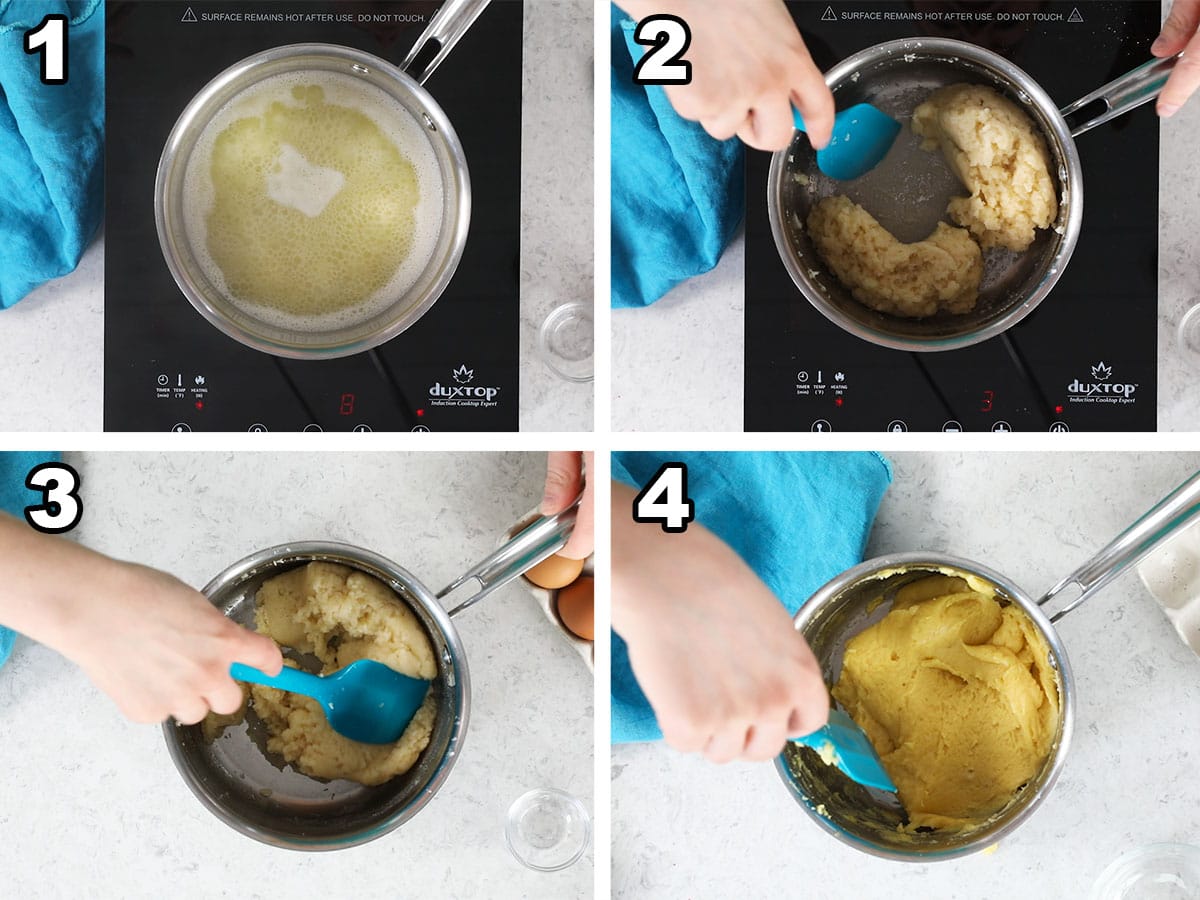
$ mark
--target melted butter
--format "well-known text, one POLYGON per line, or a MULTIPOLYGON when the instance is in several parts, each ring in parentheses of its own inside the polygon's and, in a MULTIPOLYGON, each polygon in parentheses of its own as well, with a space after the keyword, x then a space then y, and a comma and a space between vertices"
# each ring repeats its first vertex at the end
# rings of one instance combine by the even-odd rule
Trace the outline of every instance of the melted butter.
POLYGON ((210 169, 215 201, 207 219, 207 248, 233 296, 297 316, 320 315, 360 304, 390 280, 409 253, 419 192, 414 166, 371 118, 358 110, 326 102, 320 85, 297 85, 290 90, 295 103, 271 102, 261 115, 236 119, 216 136, 210 169))

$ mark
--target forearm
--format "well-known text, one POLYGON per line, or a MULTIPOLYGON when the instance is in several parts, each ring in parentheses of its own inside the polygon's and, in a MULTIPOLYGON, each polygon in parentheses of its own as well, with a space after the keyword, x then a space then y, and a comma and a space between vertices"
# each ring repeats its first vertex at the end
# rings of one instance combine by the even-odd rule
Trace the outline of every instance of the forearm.
POLYGON ((36 532, 25 523, 0 513, 0 571, 3 581, 0 591, 0 623, 63 652, 70 652, 72 624, 78 617, 80 605, 88 599, 117 588, 121 575, 121 564, 65 539, 36 532))
POLYGON ((632 563, 632 542, 642 539, 638 525, 632 518, 632 507, 636 492, 633 488, 614 480, 611 484, 611 618, 613 628, 620 634, 626 634, 629 617, 636 610, 633 591, 630 586, 630 580, 636 577, 632 563))

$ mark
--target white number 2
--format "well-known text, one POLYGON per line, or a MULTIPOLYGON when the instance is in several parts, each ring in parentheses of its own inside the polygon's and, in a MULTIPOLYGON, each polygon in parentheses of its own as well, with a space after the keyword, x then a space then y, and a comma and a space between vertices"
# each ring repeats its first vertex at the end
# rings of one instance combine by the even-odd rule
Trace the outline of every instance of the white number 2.
POLYGON ((634 33, 634 40, 640 44, 654 46, 638 61, 632 77, 635 83, 664 85, 690 84, 692 78, 691 63, 680 58, 690 45, 691 36, 689 28, 683 20, 673 15, 661 14, 648 17, 640 21, 634 33))
POLYGON ((684 463, 664 463, 633 501, 633 518, 636 523, 659 523, 664 532, 679 533, 686 531, 688 523, 694 520, 694 503, 687 495, 687 468, 684 463))
POLYGON ((24 44, 25 54, 41 53, 41 82, 52 85, 65 84, 68 78, 67 63, 67 16, 60 14, 47 14, 39 25, 25 33, 24 44))

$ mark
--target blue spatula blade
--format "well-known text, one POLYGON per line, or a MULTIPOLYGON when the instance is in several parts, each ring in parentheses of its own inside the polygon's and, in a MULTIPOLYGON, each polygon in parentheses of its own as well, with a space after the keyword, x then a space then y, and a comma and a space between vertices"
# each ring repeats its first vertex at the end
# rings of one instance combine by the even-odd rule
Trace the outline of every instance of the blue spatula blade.
POLYGON ((896 787, 884 769, 876 752, 862 729, 843 710, 831 709, 828 723, 819 730, 803 737, 791 739, 796 743, 809 747, 817 752, 830 764, 834 765, 853 780, 866 786, 895 793, 896 787))
MULTIPOLYGON (((828 145, 817 152, 818 169, 835 180, 852 180, 861 176, 875 167, 886 156, 901 128, 899 123, 872 105, 863 103, 855 105, 836 113, 832 137, 828 145)), ((794 123, 799 130, 807 131, 800 112, 793 108, 794 123)))

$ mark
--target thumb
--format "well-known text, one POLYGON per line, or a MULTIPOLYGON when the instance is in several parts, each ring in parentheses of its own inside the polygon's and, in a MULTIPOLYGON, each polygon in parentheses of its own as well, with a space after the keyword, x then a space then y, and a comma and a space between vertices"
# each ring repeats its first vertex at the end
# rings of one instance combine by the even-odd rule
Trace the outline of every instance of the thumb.
POLYGON ((582 485, 582 454, 578 451, 550 451, 547 458, 547 472, 543 497, 540 510, 543 515, 551 515, 568 507, 580 492, 582 485))
POLYGON ((1158 37, 1151 46, 1152 54, 1159 57, 1171 56, 1181 51, 1200 25, 1200 0, 1177 0, 1174 3, 1158 37))
POLYGON ((283 658, 279 646, 270 638, 239 626, 237 642, 235 649, 235 661, 254 667, 271 676, 277 675, 283 667, 283 658))

